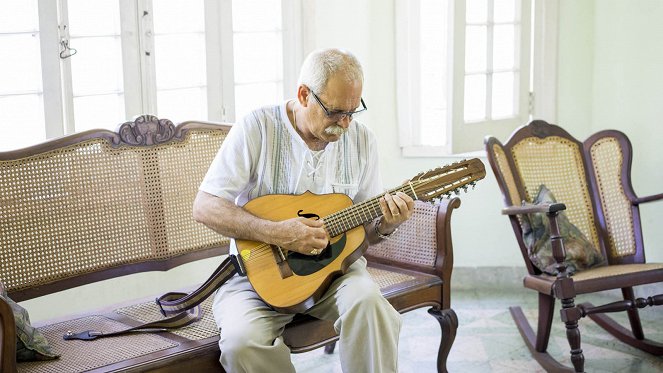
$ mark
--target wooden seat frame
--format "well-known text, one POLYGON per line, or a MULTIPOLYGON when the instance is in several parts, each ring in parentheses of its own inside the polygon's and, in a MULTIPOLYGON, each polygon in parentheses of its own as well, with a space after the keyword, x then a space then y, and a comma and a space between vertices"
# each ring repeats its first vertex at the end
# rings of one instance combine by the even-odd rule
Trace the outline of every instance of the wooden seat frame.
POLYGON ((487 155, 507 206, 501 213, 508 215, 528 272, 524 280, 524 287, 538 291, 538 327, 536 335, 519 306, 510 308, 512 316, 524 340, 537 362, 548 371, 585 371, 578 320, 587 316, 621 341, 639 349, 659 356, 663 354, 663 344, 645 338, 638 312, 639 308, 663 304, 663 295, 635 298, 633 286, 663 282, 663 264, 646 263, 639 210, 639 204, 663 199, 663 193, 645 197, 637 197, 632 188, 630 177, 632 158, 632 146, 625 133, 613 130, 600 131, 581 143, 560 127, 540 120, 536 120, 515 130, 505 144, 490 135, 485 140, 487 155), (584 214, 587 219, 583 233, 593 241, 607 259, 608 266, 588 269, 572 275, 567 271, 566 256, 563 240, 559 233, 558 214, 564 210, 572 223, 577 224, 572 217, 584 214), (523 240, 520 216, 533 213, 545 213, 549 220, 551 229, 550 237, 558 276, 546 275, 533 265, 523 240), (552 188, 560 203, 541 205, 529 204, 539 185, 548 183, 562 185, 575 178, 579 180, 577 191, 585 196, 586 206, 576 206, 567 201, 552 188), (556 298, 561 304, 560 316, 566 327, 566 333, 571 349, 572 369, 560 363, 547 352, 556 298), (596 307, 589 303, 575 304, 575 296, 611 289, 620 289, 624 300, 614 302, 596 307), (604 313, 627 311, 631 330, 622 326, 604 313), (628 232, 629 247, 623 249, 614 234, 615 229, 628 232), (560 167, 564 153, 574 159, 572 167, 560 167), (621 224, 620 217, 626 216, 625 224, 621 224), (610 198, 618 200, 617 208, 610 198), (554 158, 550 153, 563 154, 554 158))

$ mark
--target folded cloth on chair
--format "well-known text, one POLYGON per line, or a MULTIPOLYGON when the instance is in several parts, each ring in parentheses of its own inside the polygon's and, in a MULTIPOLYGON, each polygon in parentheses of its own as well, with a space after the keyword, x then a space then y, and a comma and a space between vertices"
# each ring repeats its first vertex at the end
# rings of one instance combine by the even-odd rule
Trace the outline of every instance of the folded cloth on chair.
POLYGON ((0 296, 4 301, 8 303, 13 312, 16 328, 17 342, 17 361, 52 360, 61 356, 53 352, 49 343, 41 332, 30 324, 30 320, 27 310, 19 305, 8 297, 4 285, 0 281, 0 296))
MULTIPOLYGON (((550 223, 544 213, 524 214, 522 220, 523 240, 528 249, 529 258, 536 267, 546 274, 557 275, 556 262, 553 256, 550 238, 550 223)), ((557 220, 566 253, 565 259, 569 273, 573 273, 597 266, 605 265, 606 261, 602 254, 591 243, 577 227, 571 223, 563 211, 558 214, 557 220)), ((548 204, 557 202, 551 191, 544 185, 540 185, 537 195, 534 199, 533 204, 548 204)))

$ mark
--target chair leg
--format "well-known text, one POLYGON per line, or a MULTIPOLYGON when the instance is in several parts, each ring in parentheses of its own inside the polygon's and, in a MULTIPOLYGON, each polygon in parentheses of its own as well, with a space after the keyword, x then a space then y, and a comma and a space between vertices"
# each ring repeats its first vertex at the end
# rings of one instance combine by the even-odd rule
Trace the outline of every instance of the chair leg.
POLYGON ((549 211, 547 215, 550 223, 550 239, 554 258, 556 263, 555 268, 558 273, 557 278, 552 286, 553 293, 557 299, 560 299, 562 307, 560 311, 561 319, 566 325, 566 333, 569 344, 571 348, 571 360, 576 372, 584 372, 584 357, 581 347, 581 339, 580 332, 578 328, 578 320, 583 316, 580 308, 575 305, 576 292, 574 282, 567 270, 567 265, 565 261, 566 254, 562 238, 557 220, 558 211, 549 211))
MULTIPOLYGON (((663 294, 657 295, 645 298, 627 299, 595 307, 590 303, 584 303, 578 306, 582 310, 583 316, 587 315, 601 327, 621 341, 643 351, 659 356, 663 355, 663 343, 658 342, 638 337, 635 332, 626 328, 605 314, 605 313, 635 310, 649 306, 663 305, 663 294)), ((636 323, 635 330, 641 330, 636 323)), ((633 318, 629 319, 633 324, 633 318)), ((626 296, 629 296, 628 290, 626 296)))
MULTIPOLYGON (((601 313, 589 314, 589 318, 595 322, 604 329, 619 340, 633 347, 657 356, 663 356, 663 343, 647 339, 648 338, 637 339, 630 330, 624 327, 608 316, 601 313)), ((587 307, 592 307, 591 303, 582 303, 587 307)))
MULTIPOLYGON (((634 338, 640 340, 644 340, 644 334, 638 310, 636 307, 631 309, 627 310, 629 321, 634 338)), ((632 287, 628 287, 621 289, 623 297, 626 300, 635 301, 635 297, 634 292, 632 287)))
POLYGON ((585 360, 583 352, 581 348, 581 338, 580 331, 578 327, 578 320, 582 317, 579 311, 579 308, 575 306, 574 298, 561 298, 562 308, 561 312, 562 316, 562 319, 566 325, 566 334, 571 350, 571 360, 576 372, 584 372, 584 362, 585 360))
POLYGON ((556 300, 553 296, 539 292, 538 297, 538 323, 536 339, 536 351, 541 352, 546 352, 551 331, 554 309, 556 300))
POLYGON ((447 371, 446 363, 450 350, 455 339, 458 325, 458 319, 456 313, 451 309, 440 310, 435 308, 431 308, 427 312, 435 317, 441 327, 442 332, 440 346, 438 352, 437 364, 439 373, 446 373, 447 371))
POLYGON ((335 341, 324 346, 324 353, 327 354, 333 354, 335 349, 336 343, 335 341))
POLYGON ((531 326, 520 307, 510 307, 510 312, 515 323, 521 335, 533 358, 538 362, 540 366, 548 372, 574 372, 574 370, 560 363, 556 360, 546 351, 537 351, 535 346, 537 338, 531 326))

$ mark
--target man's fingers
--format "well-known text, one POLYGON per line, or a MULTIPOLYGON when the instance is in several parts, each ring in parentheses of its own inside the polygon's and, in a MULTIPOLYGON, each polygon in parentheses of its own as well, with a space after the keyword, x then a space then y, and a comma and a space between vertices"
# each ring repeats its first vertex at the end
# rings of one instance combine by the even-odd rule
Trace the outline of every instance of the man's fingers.
POLYGON ((400 210, 397 203, 392 195, 387 193, 388 194, 385 194, 384 198, 386 205, 387 210, 391 216, 396 216, 400 215, 400 210))
POLYGON ((323 227, 325 222, 321 219, 313 219, 301 217, 298 218, 298 220, 304 224, 310 227, 323 227))

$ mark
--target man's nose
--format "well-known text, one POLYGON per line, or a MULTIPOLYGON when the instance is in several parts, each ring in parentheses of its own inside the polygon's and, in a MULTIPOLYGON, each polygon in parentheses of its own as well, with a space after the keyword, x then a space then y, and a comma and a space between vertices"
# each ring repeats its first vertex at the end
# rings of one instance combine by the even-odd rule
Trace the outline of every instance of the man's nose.
POLYGON ((345 116, 337 121, 337 124, 344 128, 348 128, 350 123, 352 120, 351 116, 347 115, 345 115, 345 116))

